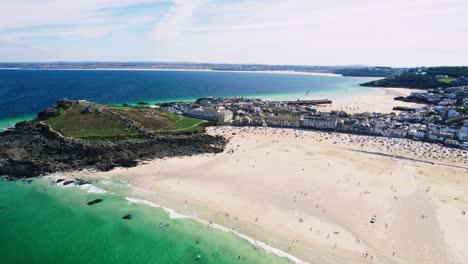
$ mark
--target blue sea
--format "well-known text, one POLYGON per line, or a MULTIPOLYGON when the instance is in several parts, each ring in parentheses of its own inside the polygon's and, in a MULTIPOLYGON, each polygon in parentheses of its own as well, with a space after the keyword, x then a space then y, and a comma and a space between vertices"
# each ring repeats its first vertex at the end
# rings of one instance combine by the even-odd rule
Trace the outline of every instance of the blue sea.
POLYGON ((0 129, 11 126, 17 122, 33 118, 38 111, 53 106, 56 101, 63 98, 74 99, 84 99, 95 102, 112 104, 146 102, 152 103, 174 101, 192 101, 203 96, 241 96, 265 99, 283 99, 292 100, 309 97, 322 97, 333 98, 339 96, 371 93, 376 91, 371 88, 362 87, 358 85, 376 78, 329 76, 323 76, 303 74, 294 74, 234 72, 198 71, 140 71, 130 70, 126 71, 104 70, 0 70, 0 129))

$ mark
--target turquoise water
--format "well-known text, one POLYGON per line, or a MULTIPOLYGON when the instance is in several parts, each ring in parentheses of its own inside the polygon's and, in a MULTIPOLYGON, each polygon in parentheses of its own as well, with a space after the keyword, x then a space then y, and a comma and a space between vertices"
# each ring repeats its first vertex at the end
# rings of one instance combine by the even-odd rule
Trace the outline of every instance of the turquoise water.
POLYGON ((35 117, 35 115, 28 115, 20 117, 6 118, 0 119, 0 132, 5 129, 11 127, 15 126, 13 125, 15 124, 22 121, 34 119, 35 117))
POLYGON ((102 194, 90 193, 78 188, 63 188, 51 183, 51 179, 36 179, 33 183, 0 181, 0 255, 1 263, 168 263, 291 263, 288 259, 277 256, 253 245, 230 232, 224 232, 189 219, 171 219, 166 212, 161 209, 148 206, 130 203, 122 195, 106 193, 102 194), (100 197, 104 202, 89 206, 85 203, 100 197), (127 214, 133 215, 131 220, 120 219, 127 214))
POLYGON ((309 91, 309 96, 333 97, 347 95, 373 93, 373 88, 359 87, 360 84, 376 78, 369 78, 291 74, 248 73, 244 72, 213 72, 191 71, 89 71, 69 70, 65 71, 49 70, 0 70, 0 128, 10 125, 13 121, 34 115, 39 111, 53 105, 58 100, 62 98, 75 99, 83 99, 103 103, 117 104, 144 101, 152 103, 174 101, 193 101, 199 97, 210 96, 243 96, 267 99, 282 99, 293 100, 306 97, 305 92, 309 91))

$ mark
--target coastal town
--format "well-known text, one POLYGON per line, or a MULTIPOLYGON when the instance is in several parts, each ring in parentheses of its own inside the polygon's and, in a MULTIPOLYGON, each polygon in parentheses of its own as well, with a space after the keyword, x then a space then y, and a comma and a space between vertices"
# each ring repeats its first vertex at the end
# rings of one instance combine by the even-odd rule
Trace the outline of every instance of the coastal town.
POLYGON ((398 97, 394 99, 409 102, 423 103, 423 107, 416 108, 404 107, 395 107, 393 113, 360 113, 350 114, 343 111, 337 111, 323 112, 318 110, 318 105, 331 104, 331 100, 266 101, 241 97, 219 98, 208 97, 199 99, 192 103, 182 102, 164 103, 156 105, 155 107, 185 116, 207 120, 217 125, 283 127, 307 129, 396 138, 404 138, 433 143, 442 144, 446 146, 464 149, 468 149, 468 85, 459 87, 430 89, 426 92, 413 92, 409 97, 398 97))

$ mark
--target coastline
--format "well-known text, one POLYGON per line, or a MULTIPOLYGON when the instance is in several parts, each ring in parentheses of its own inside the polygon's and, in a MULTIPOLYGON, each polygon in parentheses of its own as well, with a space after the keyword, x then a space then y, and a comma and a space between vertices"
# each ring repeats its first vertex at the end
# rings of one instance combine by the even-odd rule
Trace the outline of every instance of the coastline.
POLYGON ((402 96, 406 97, 413 92, 424 92, 424 90, 419 90, 403 88, 387 88, 380 87, 374 88, 377 92, 372 94, 356 95, 345 95, 332 98, 333 104, 329 105, 322 105, 317 107, 321 111, 325 111, 342 110, 348 113, 376 112, 385 113, 395 112, 392 108, 397 106, 416 107, 414 108, 425 106, 422 104, 413 103, 393 100, 395 97, 402 96))
POLYGON ((117 262, 132 263, 137 259, 145 264, 159 261, 163 263, 190 263, 200 259, 204 263, 238 263, 240 259, 256 263, 304 263, 294 257, 259 243, 252 239, 241 234, 235 234, 229 230, 200 221, 186 219, 173 211, 145 201, 123 196, 121 192, 111 193, 92 184, 83 181, 75 183, 64 182, 64 178, 59 174, 26 181, 13 181, 0 179, 0 187, 3 191, 0 195, 2 202, 0 209, 3 224, 0 228, 3 245, 0 251, 3 260, 9 263, 22 263, 31 262, 52 263, 63 262, 92 263, 117 262), (23 232, 23 236, 17 237, 18 232, 23 232), (89 244, 93 244, 93 250, 89 250, 89 244), (37 243, 30 240, 40 238, 37 243), (131 216, 123 219, 122 215, 131 216), (88 201, 99 201, 93 204, 88 201), (118 256, 114 257, 117 249, 118 256))
POLYGON ((14 127, 15 124, 19 122, 31 120, 35 118, 36 116, 36 114, 32 115, 26 115, 18 117, 2 118, 0 118, 0 132, 1 132, 9 128, 14 127))
MULTIPOLYGON (((468 221, 460 213, 468 199, 461 190, 468 187, 468 181, 462 178, 468 167, 466 153, 457 159, 458 152, 443 147, 403 140, 286 129, 277 129, 221 127, 211 129, 209 133, 222 134, 231 138, 229 148, 222 154, 150 161, 135 168, 114 170, 109 172, 93 172, 71 173, 73 177, 109 178, 125 182, 132 186, 144 199, 172 209, 179 213, 209 221, 238 231, 306 261, 322 260, 321 263, 372 263, 370 256, 378 263, 438 263, 454 261, 456 257, 452 252, 468 249, 467 245, 462 243, 462 235, 453 234, 453 228, 440 212, 450 211, 451 217, 463 222, 468 221), (458 200, 449 199, 452 192, 442 186, 457 178, 458 200), (363 149, 391 154, 393 158, 357 151, 363 149), (398 155, 438 162, 434 164, 398 158, 398 155), (378 216, 378 224, 372 225, 368 222, 373 214, 378 216), (421 249, 426 247, 433 251, 429 254, 422 254, 421 249), (466 169, 449 167, 443 165, 458 164, 466 169), (418 218, 423 214, 432 219, 442 220, 425 220, 418 218), (325 200, 330 194, 334 194, 334 199, 325 200), (410 246, 406 245, 408 241, 415 244, 410 246), (425 192, 428 185, 431 192, 425 192), (441 230, 448 230, 448 236, 441 230), (396 251, 397 257, 390 255, 396 251), (390 244, 384 241, 396 241, 390 244)), ((458 229, 464 234, 467 225, 458 229)))
POLYGON ((290 71, 281 70, 261 71, 252 71, 250 70, 246 71, 238 70, 226 70, 204 69, 184 69, 176 68, 172 69, 168 68, 167 69, 163 68, 158 69, 156 68, 106 68, 82 69, 66 69, 68 68, 60 69, 61 68, 53 69, 33 69, 11 68, 0 68, 0 70, 26 70, 49 71, 169 71, 192 72, 221 72, 244 73, 257 73, 280 74, 310 75, 330 77, 347 77, 340 74, 321 72, 312 72, 290 71))
MULTIPOLYGON (((269 254, 273 254, 279 257, 287 259, 293 263, 304 264, 308 262, 306 262, 271 246, 239 232, 234 229, 230 229, 223 226, 200 219, 182 214, 171 209, 155 203, 153 202, 137 198, 127 196, 122 198, 129 203, 142 205, 154 208, 162 209, 172 220, 187 219, 197 222, 205 226, 227 233, 231 233, 241 238, 255 247, 263 249, 269 254)), ((63 175, 59 173, 55 173, 44 177, 52 182, 51 183, 59 187, 67 189, 68 188, 77 188, 91 194, 104 194, 115 195, 116 193, 107 191, 89 183, 81 185, 72 184, 64 185, 64 181, 59 182, 55 182, 60 179, 64 179, 63 175)), ((108 185, 111 182, 106 181, 108 185)), ((129 186, 129 188, 135 188, 130 186, 129 186)), ((109 187, 106 186, 102 188, 109 187)))
MULTIPOLYGON (((268 251, 296 262, 345 263, 468 263, 468 256, 456 252, 468 252, 468 244, 463 239, 463 234, 468 233, 468 218, 462 218, 468 205, 468 181, 462 177, 468 169, 468 155, 465 151, 411 140, 289 129, 253 127, 226 127, 208 127, 209 135, 222 135, 230 140, 227 148, 221 154, 204 154, 185 157, 144 160, 141 165, 131 168, 119 168, 106 172, 85 171, 65 173, 66 177, 119 181, 132 188, 136 195, 127 195, 127 201, 162 208, 172 217, 190 218, 202 224, 211 223, 213 227, 230 232, 268 251)), ((394 105, 417 105, 393 101, 394 96, 406 95, 416 90, 396 88, 375 88, 375 93, 364 95, 349 95, 333 98, 335 105, 319 107, 321 111, 340 110, 362 112, 368 111, 391 112, 394 105)))
MULTIPOLYGON (((283 95, 255 95, 245 96, 248 98, 260 98, 263 100, 296 100, 298 96, 301 99, 331 99, 334 103, 330 105, 320 105, 316 106, 319 111, 324 111, 343 110, 349 113, 370 112, 376 112, 389 113, 393 111, 393 107, 397 106, 416 107, 420 107, 425 106, 421 104, 398 101, 394 101, 394 97, 401 96, 407 96, 412 92, 423 92, 423 90, 419 90, 402 88, 371 88, 376 91, 369 94, 346 94, 344 90, 342 95, 324 96, 306 96, 285 94, 283 95)), ((0 118, 0 132, 14 126, 17 122, 31 120, 37 116, 35 114, 16 117, 0 118)), ((178 100, 162 99, 155 101, 148 100, 148 103, 153 104, 170 102, 175 101, 183 101, 189 102, 197 100, 195 99, 182 98, 178 100)), ((120 105, 123 103, 111 103, 111 105, 120 105)), ((136 104, 139 102, 135 101, 136 102, 125 102, 136 104)))
MULTIPOLYGON (((394 97, 403 95, 404 96, 408 95, 412 92, 419 91, 417 90, 402 88, 370 88, 371 94, 347 94, 348 91, 343 90, 342 94, 326 96, 306 96, 303 94, 293 94, 271 95, 258 94, 246 95, 247 98, 259 98, 263 100, 285 100, 308 99, 322 99, 327 98, 333 101, 333 105, 317 106, 318 110, 322 111, 341 110, 349 111, 351 113, 369 111, 376 111, 383 110, 383 112, 391 112, 393 106, 402 106, 417 107, 422 105, 392 100, 394 97), (383 107, 374 107, 377 105, 385 106, 383 107)), ((13 126, 17 122, 28 120, 32 120, 37 114, 15 117, 8 117, 0 118, 0 131, 1 131, 13 126)), ((156 101, 147 100, 148 103, 153 104, 177 101, 191 102, 196 100, 198 98, 182 98, 178 99, 160 99, 156 101)), ((109 103, 112 105, 120 105, 123 103, 137 104, 139 100, 132 102, 119 102, 109 103)), ((363 87, 363 90, 369 88, 363 87)))

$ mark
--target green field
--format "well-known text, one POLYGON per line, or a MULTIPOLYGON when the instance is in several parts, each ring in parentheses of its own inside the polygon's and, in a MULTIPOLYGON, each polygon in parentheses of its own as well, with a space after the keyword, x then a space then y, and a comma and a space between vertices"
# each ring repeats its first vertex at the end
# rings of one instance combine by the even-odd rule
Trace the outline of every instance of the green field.
POLYGON ((161 129, 159 131, 171 132, 172 130, 173 132, 180 131, 195 131, 199 129, 200 129, 201 125, 207 122, 207 121, 194 118, 186 117, 174 114, 175 113, 169 112, 162 112, 161 110, 161 114, 173 122, 172 124, 161 129))
POLYGON ((442 78, 437 80, 440 82, 446 83, 448 84, 452 83, 455 79, 456 78, 442 78))
POLYGON ((156 133, 159 132, 193 132, 203 129, 203 124, 207 121, 177 115, 173 113, 147 107, 137 106, 127 106, 123 107, 103 105, 92 103, 86 103, 82 104, 75 104, 67 109, 60 109, 60 115, 43 121, 49 125, 56 131, 67 137, 86 138, 115 137, 137 135, 143 133, 137 128, 141 128, 147 131, 156 133), (91 106, 92 111, 85 111, 91 106))

